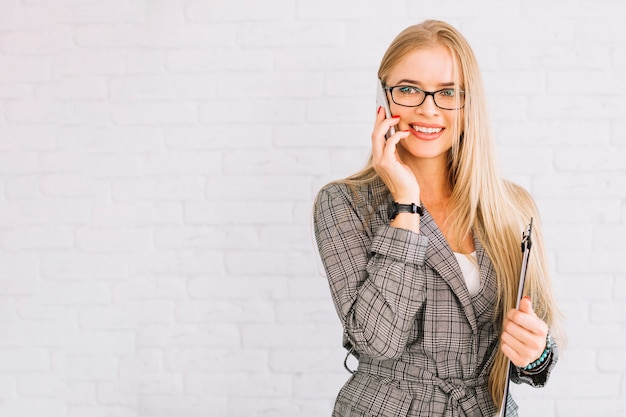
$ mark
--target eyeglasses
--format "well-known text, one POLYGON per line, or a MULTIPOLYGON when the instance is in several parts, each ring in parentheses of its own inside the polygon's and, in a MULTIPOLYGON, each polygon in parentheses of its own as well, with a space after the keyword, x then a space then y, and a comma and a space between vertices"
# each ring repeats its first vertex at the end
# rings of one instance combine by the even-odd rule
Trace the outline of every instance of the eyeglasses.
POLYGON ((453 88, 447 88, 432 92, 422 90, 418 87, 406 85, 399 85, 391 87, 385 86, 385 90, 390 91, 393 102, 398 105, 406 107, 418 107, 423 104, 425 100, 428 96, 432 96, 435 105, 440 108, 446 110, 454 110, 463 109, 465 102, 465 91, 453 88))

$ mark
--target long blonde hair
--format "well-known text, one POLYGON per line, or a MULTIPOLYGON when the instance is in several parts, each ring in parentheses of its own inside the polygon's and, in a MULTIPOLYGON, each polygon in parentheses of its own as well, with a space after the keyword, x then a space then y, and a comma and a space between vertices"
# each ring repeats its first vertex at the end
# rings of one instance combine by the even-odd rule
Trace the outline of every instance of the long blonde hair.
MULTIPOLYGON (((563 338, 559 321, 560 315, 554 297, 547 264, 540 219, 533 200, 524 189, 505 180, 500 176, 485 102, 485 95, 482 80, 476 59, 467 41, 455 28, 444 22, 429 20, 420 24, 408 27, 397 36, 386 52, 379 67, 378 76, 384 82, 392 68, 407 54, 417 49, 441 45, 449 50, 455 64, 455 85, 464 87, 465 103, 463 114, 463 121, 457 120, 456 126, 462 126, 462 133, 454 135, 455 139, 448 158, 450 183, 452 187, 451 210, 446 225, 453 233, 452 238, 459 242, 473 232, 483 246, 495 269, 498 288, 497 310, 500 314, 496 318, 504 319, 505 312, 515 307, 522 257, 520 246, 522 232, 533 216, 533 248, 528 267, 525 290, 531 298, 536 314, 547 323, 554 338, 558 341, 563 338)), ((496 407, 500 405, 506 380, 507 358, 498 348, 489 376, 489 391, 496 407)), ((368 183, 378 178, 370 157, 366 167, 343 181, 352 185, 368 183)))

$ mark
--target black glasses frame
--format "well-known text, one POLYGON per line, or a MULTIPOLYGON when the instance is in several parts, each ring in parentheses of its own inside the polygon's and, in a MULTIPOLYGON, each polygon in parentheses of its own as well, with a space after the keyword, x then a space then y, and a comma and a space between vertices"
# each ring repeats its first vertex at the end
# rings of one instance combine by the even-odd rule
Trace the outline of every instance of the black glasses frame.
MULTIPOLYGON (((449 90, 452 88, 446 88, 435 91, 426 91, 414 86, 404 85, 398 85, 393 87, 387 86, 383 88, 390 93, 392 101, 397 105, 405 107, 418 107, 422 105, 425 101, 428 96, 432 96, 435 106, 441 109, 446 110, 459 110, 464 108, 464 100, 460 107, 456 108, 448 108, 439 106, 434 95, 443 91, 449 90), (419 104, 411 106, 402 104, 396 102, 393 95, 393 90, 400 87, 409 87, 414 88, 424 93, 423 100, 419 104)), ((463 95, 466 92, 463 90, 455 90, 463 95)))

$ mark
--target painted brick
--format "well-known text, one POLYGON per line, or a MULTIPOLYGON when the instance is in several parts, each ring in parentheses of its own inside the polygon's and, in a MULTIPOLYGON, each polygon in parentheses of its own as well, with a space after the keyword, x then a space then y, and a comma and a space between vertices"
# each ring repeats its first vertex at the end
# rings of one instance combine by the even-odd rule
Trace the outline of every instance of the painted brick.
POLYGON ((175 103, 154 101, 156 102, 136 103, 129 103, 117 105, 113 111, 112 117, 114 122, 121 125, 152 125, 175 124, 193 124, 197 119, 197 107, 191 103, 175 103))
POLYGON ((241 332, 238 325, 232 324, 211 324, 209 327, 204 324, 200 325, 182 324, 177 325, 171 324, 167 325, 163 324, 147 324, 138 328, 136 339, 137 346, 144 348, 162 349, 163 344, 172 344, 177 347, 224 349, 237 350, 241 348, 241 332))
POLYGON ((135 393, 137 388, 137 382, 123 379, 120 381, 100 382, 98 386, 98 394, 99 402, 108 406, 121 407, 132 409, 136 409, 138 404, 138 399, 135 393))
MULTIPOLYGON (((362 121, 359 123, 347 123, 343 122, 333 123, 315 124, 303 127, 298 125, 280 124, 276 126, 274 135, 276 145, 281 148, 286 147, 296 147, 303 148, 314 147, 339 149, 354 148, 361 149, 365 146, 371 146, 371 134, 373 126, 373 119, 368 121, 362 121)), ((373 104, 371 109, 372 119, 375 111, 373 104)))
POLYGON ((124 101, 143 100, 197 100, 210 99, 215 97, 215 77, 203 75, 194 75, 176 76, 159 74, 161 75, 144 75, 128 76, 110 81, 110 94, 112 99, 124 101))
POLYGON ((583 120, 587 121, 602 120, 615 120, 622 121, 625 119, 624 112, 626 105, 620 98, 610 95, 596 95, 594 100, 589 100, 585 97, 567 96, 551 94, 550 101, 540 97, 531 96, 529 101, 528 112, 530 118, 540 120, 552 120, 557 119, 566 121, 573 120, 583 120))
POLYGON ((109 127, 87 126, 63 126, 56 129, 57 147, 63 151, 71 151, 84 150, 90 153, 116 153, 121 152, 128 154, 146 152, 156 152, 162 150, 163 146, 163 139, 164 135, 160 129, 151 127, 109 127))
POLYGON ((89 380, 112 381, 116 380, 119 361, 115 356, 109 355, 90 355, 83 354, 79 355, 67 355, 67 378, 71 380, 89 380))
POLYGON ((72 7, 68 7, 61 4, 57 4, 49 6, 49 10, 55 22, 62 23, 95 24, 139 23, 142 19, 142 9, 140 5, 125 1, 116 1, 110 3, 102 2, 74 3, 72 7))
POLYGON ((137 48, 128 53, 126 57, 126 72, 129 74, 163 74, 164 70, 165 52, 160 49, 139 49, 137 48))
POLYGON ((622 301, 626 300, 626 275, 621 274, 623 275, 616 275, 615 277, 614 288, 614 292, 615 298, 622 301))
POLYGON ((112 288, 112 301, 118 303, 124 303, 137 300, 179 300, 188 298, 186 282, 173 276, 161 276, 157 277, 147 276, 141 276, 127 279, 114 284, 112 288))
POLYGON ((252 98, 247 100, 235 99, 225 99, 213 101, 200 105, 199 109, 200 115, 200 122, 203 124, 224 123, 259 124, 265 123, 280 122, 295 124, 304 122, 306 118, 306 112, 307 104, 304 100, 277 98, 252 98), (242 119, 242 114, 246 115, 242 119))
POLYGON ((206 189, 209 195, 220 196, 223 201, 239 201, 253 198, 260 201, 269 201, 284 200, 303 199, 308 198, 311 179, 310 177, 301 175, 287 177, 280 175, 267 175, 260 177, 251 178, 243 176, 223 176, 208 177, 206 189))
POLYGON ((78 248, 87 252, 127 252, 144 248, 149 246, 152 240, 153 232, 148 228, 135 228, 131 229, 125 228, 93 228, 81 228, 76 231, 76 244, 78 248))
POLYGON ((36 88, 36 97, 47 100, 94 100, 105 99, 109 97, 109 90, 105 79, 98 77, 74 77, 70 78, 62 78, 51 83, 42 85, 41 87, 36 88))
POLYGON ((300 72, 294 72, 278 73, 280 72, 267 73, 263 72, 259 74, 253 73, 237 72, 239 73, 229 74, 220 77, 220 82, 217 87, 217 98, 238 99, 243 101, 249 98, 279 97, 292 98, 306 98, 321 97, 324 92, 324 74, 300 72))
POLYGON ((88 329, 117 330, 119 329, 126 330, 134 329, 142 324, 153 323, 168 323, 173 321, 174 307, 174 303, 170 301, 160 300, 142 300, 119 304, 111 304, 104 306, 87 307, 82 309, 79 314, 78 321, 82 328, 88 329))
POLYGON ((299 398, 313 398, 324 399, 331 393, 330 389, 326 390, 326 389, 321 390, 317 387, 321 386, 334 388, 333 392, 337 392, 347 380, 347 372, 343 371, 338 368, 336 372, 325 374, 313 373, 309 373, 297 375, 294 381, 294 397, 299 398))
POLYGON ((350 47, 337 45, 333 47, 315 46, 304 48, 295 46, 291 47, 283 47, 274 49, 274 60, 276 69, 280 70, 301 71, 307 71, 338 70, 344 72, 348 69, 358 69, 370 71, 370 80, 375 77, 374 69, 378 64, 381 56, 377 54, 371 48, 360 45, 350 45, 350 47))
MULTIPOLYGON (((49 317, 45 319, 46 325, 43 329, 41 323, 36 320, 28 320, 26 317, 17 321, 0 323, 0 328, 2 331, 2 337, 0 340, 0 346, 15 349, 12 351, 17 351, 23 348, 31 348, 42 347, 42 352, 47 352, 43 348, 56 348, 65 346, 67 338, 72 334, 75 324, 67 320, 51 320, 49 317)), ((11 366, 9 363, 2 366, 11 366)), ((43 300, 37 300, 41 304, 43 300)), ((41 363, 44 363, 43 358, 41 363)))
POLYGON ((236 22, 241 21, 241 22, 261 20, 283 20, 295 17, 294 13, 296 2, 295 0, 270 0, 263 3, 255 3, 242 0, 232 1, 219 0, 210 2, 196 1, 191 1, 187 4, 186 13, 187 18, 191 21, 210 22, 227 22, 231 21, 236 22))
POLYGON ((224 272, 224 266, 223 255, 220 251, 200 250, 189 251, 175 250, 160 250, 158 251, 148 251, 132 254, 130 266, 131 274, 138 275, 163 275, 170 276, 174 275, 179 276, 184 275, 191 276, 209 274, 218 274, 224 272))
POLYGON ((49 59, 45 58, 29 56, 0 56, 0 78, 5 82, 45 82, 51 80, 51 64, 49 59))
POLYGON ((117 254, 113 253, 105 254, 101 254, 86 253, 76 250, 60 251, 47 253, 41 256, 41 273, 43 277, 61 280, 99 280, 126 279, 129 274, 129 266, 130 262, 128 254, 117 254), (93 263, 100 263, 100 267, 94 270, 93 263))
POLYGON ((246 124, 238 125, 236 129, 230 124, 213 124, 206 126, 170 127, 165 129, 166 139, 166 145, 168 149, 176 150, 231 149, 268 149, 272 147, 273 129, 270 124, 260 124, 246 124))
MULTIPOLYGON (((294 363, 298 363, 298 368, 302 373, 311 374, 322 374, 344 372, 343 363, 345 356, 345 351, 341 348, 335 348, 337 349, 311 350, 302 349, 294 350, 283 349, 272 351, 269 358, 269 367, 275 372, 289 374, 294 363)), ((344 374, 344 379, 346 379, 347 374, 344 374)))
POLYGON ((280 275, 301 274, 310 271, 312 264, 310 257, 312 252, 289 250, 278 252, 263 250, 247 251, 241 250, 235 251, 228 251, 225 257, 226 269, 230 274, 237 275, 255 275, 276 274, 280 275))
POLYGON ((250 397, 253 392, 262 393, 264 397, 283 398, 290 395, 292 383, 292 377, 284 375, 272 375, 268 373, 239 373, 211 374, 204 374, 195 372, 187 375, 185 379, 186 394, 191 395, 228 395, 235 392, 241 397, 250 397))
POLYGON ((613 65, 618 69, 622 69, 626 67, 626 47, 622 45, 617 45, 613 47, 612 60, 613 65))
POLYGON ((174 249, 235 249, 239 248, 252 249, 259 247, 259 240, 257 231, 249 227, 234 227, 222 228, 193 226, 195 227, 163 227, 156 229, 154 237, 154 243, 157 248, 174 249))
POLYGON ((299 46, 330 46, 341 45, 346 40, 346 25, 342 22, 329 22, 320 21, 316 22, 278 22, 248 23, 240 29, 238 37, 238 43, 246 47, 286 47, 298 45, 299 46))
POLYGON ((622 400, 612 401, 607 401, 607 398, 574 398, 570 399, 557 401, 557 416, 578 415, 583 416, 598 413, 607 417, 619 417, 626 413, 626 401, 622 400))
POLYGON ((518 144, 533 146, 559 146, 556 150, 557 156, 568 148, 563 145, 578 147, 588 145, 590 136, 596 145, 609 145, 611 137, 611 122, 595 120, 591 121, 577 120, 565 122, 561 121, 549 121, 525 120, 527 121, 504 121, 495 123, 496 137, 499 143, 518 144))
POLYGON ((238 71, 262 71, 274 69, 274 53, 270 50, 247 50, 222 48, 216 47, 209 50, 199 50, 195 49, 183 50, 175 50, 168 52, 165 58, 165 66, 169 71, 177 73, 188 73, 212 71, 237 70, 238 71))
POLYGON ((137 26, 129 23, 121 24, 114 25, 101 24, 81 25, 74 29, 74 41, 78 47, 93 48, 126 48, 136 46, 138 41, 138 30, 137 26))
MULTIPOLYGON (((617 301, 615 302, 591 303, 590 308, 590 318, 592 322, 601 323, 626 323, 626 304, 617 301)), ((626 341, 626 334, 622 336, 626 341)))
POLYGON ((302 348, 309 349, 313 348, 326 349, 336 348, 342 333, 340 325, 316 324, 301 324, 295 325, 257 324, 250 324, 242 326, 242 346, 245 348, 257 349, 264 348, 279 349, 288 346, 294 349, 298 349, 302 348))
POLYGON ((151 25, 136 33, 137 43, 140 47, 155 48, 199 48, 222 47, 227 46, 231 47, 237 45, 237 27, 231 23, 220 22, 209 25, 200 23, 194 24, 187 22, 183 24, 163 24, 151 25))
POLYGON ((226 174, 238 175, 245 174, 260 174, 299 175, 316 174, 327 170, 329 164, 327 151, 307 151, 303 149, 290 150, 252 151, 229 151, 225 153, 223 172, 226 174))
POLYGON ((280 300, 275 302, 276 316, 276 321, 281 324, 300 323, 304 323, 309 322, 314 323, 335 324, 338 320, 335 313, 332 301, 328 297, 321 300, 317 299, 307 300, 280 300))
POLYGON ((330 300, 330 294, 328 280, 327 280, 320 260, 314 272, 319 272, 319 276, 307 276, 296 278, 290 278, 287 284, 290 299, 319 299, 326 303, 330 300))
POLYGON ((73 247, 75 243, 73 232, 73 228, 65 226, 22 226, 17 228, 7 229, 0 232, 0 243, 3 249, 8 251, 15 250, 54 249, 65 249, 73 247))
POLYGON ((50 26, 53 22, 46 8, 37 5, 33 6, 28 4, 8 4, 3 8, 3 12, 0 18, 0 27, 4 30, 20 31, 41 30, 41 28, 50 26))
POLYGON ((202 175, 217 174, 222 172, 222 154, 218 152, 201 152, 197 150, 193 152, 173 152, 154 154, 148 156, 145 161, 143 171, 146 175, 202 175))
POLYGON ((38 295, 43 303, 77 305, 84 305, 107 303, 110 299, 110 286, 104 282, 70 281, 59 281, 53 282, 47 282, 41 286, 41 293, 38 295))
POLYGON ((65 102, 33 100, 20 100, 6 104, 3 112, 7 120, 18 124, 23 123, 31 125, 55 123, 58 123, 66 119, 71 115, 73 110, 71 105, 65 102))
POLYGON ((111 184, 112 190, 112 194, 114 201, 128 203, 138 203, 148 201, 162 202, 185 201, 195 201, 202 200, 205 181, 200 177, 178 177, 165 176, 161 177, 142 177, 130 179, 118 180, 111 184))
POLYGON ((187 285, 190 299, 203 299, 205 298, 222 301, 225 293, 229 295, 229 300, 248 300, 253 298, 268 299, 280 299, 288 296, 288 282, 292 281, 284 277, 274 275, 261 277, 255 276, 224 276, 214 275, 214 276, 194 278, 190 279, 187 285))
POLYGON ((552 198, 559 197, 568 198, 572 196, 578 196, 585 195, 586 197, 594 200, 599 199, 622 198, 626 193, 626 179, 604 171, 592 176, 577 172, 559 173, 544 176, 540 179, 536 179, 533 183, 533 193, 539 197, 548 197, 552 198))
POLYGON ((540 94, 546 91, 546 73, 542 71, 532 70, 518 71, 510 70, 506 72, 500 71, 483 71, 483 75, 485 82, 485 88, 492 94, 518 95, 531 94, 540 94))
POLYGON ((166 417, 178 414, 195 417, 200 417, 207 414, 207 410, 217 416, 230 416, 234 415, 227 412, 227 404, 232 401, 226 397, 215 397, 204 395, 192 396, 187 395, 183 396, 159 396, 149 397, 149 400, 143 400, 141 406, 142 414, 158 417, 166 417))
POLYGON ((62 400, 57 398, 55 399, 41 398, 43 399, 30 398, 26 401, 23 399, 15 399, 12 398, 3 400, 2 408, 2 412, 8 416, 45 415, 49 417, 66 417, 66 409, 62 400))
POLYGON ((236 353, 231 350, 219 349, 208 349, 204 347, 202 348, 181 348, 166 353, 163 359, 163 366, 165 370, 176 373, 215 372, 228 374, 242 372, 260 372, 268 370, 268 363, 267 352, 262 350, 238 350, 236 353))
POLYGON ((44 196, 53 198, 60 197, 89 197, 106 194, 105 185, 101 182, 89 177, 79 174, 47 174, 42 180, 40 186, 41 191, 44 196))
POLYGON ((184 302, 179 302, 176 307, 175 318, 182 323, 228 323, 234 320, 241 323, 271 323, 276 321, 275 316, 273 302, 269 300, 256 299, 257 300, 235 300, 221 301, 217 300, 184 302))
POLYGON ((96 75, 117 75, 125 73, 126 61, 126 57, 124 51, 108 50, 86 50, 78 51, 74 49, 65 51, 56 54, 52 61, 52 71, 56 76, 83 75, 91 76, 96 75))
POLYGON ((3 358, 0 362, 0 369, 4 372, 10 371, 19 372, 40 372, 48 370, 50 366, 50 362, 49 357, 45 349, 39 348, 21 348, 17 349, 13 348, 0 348, 0 352, 3 358))
POLYGON ((135 407, 130 408, 126 406, 106 406, 101 404, 99 405, 71 405, 67 407, 67 417, 100 417, 107 416, 130 417, 139 417, 139 414, 135 407))
POLYGON ((68 417, 266 416, 271 417, 330 415, 335 396, 349 375, 343 370, 342 332, 311 232, 312 203, 320 186, 361 169, 368 155, 375 110, 373 83, 383 52, 401 28, 428 18, 441 18, 457 26, 472 44, 485 80, 488 105, 505 176, 527 188, 536 200, 544 223, 550 270, 570 341, 546 388, 513 387, 522 417, 532 415, 550 417, 623 416, 626 412, 626 380, 623 369, 625 276, 623 262, 626 209, 624 163, 626 37, 620 23, 626 7, 616 0, 498 2, 493 0, 421 2, 328 1, 170 0, 133 1, 23 0, 4 3, 0 17, 0 337, 0 415, 68 417))
POLYGON ((140 203, 100 205, 93 208, 93 219, 92 224, 100 226, 145 226, 164 225, 181 224, 183 217, 183 207, 179 204, 175 202, 167 203, 140 203))
POLYGON ((238 225, 253 224, 257 225, 266 223, 273 224, 281 224, 293 222, 293 203, 282 202, 278 201, 259 201, 255 206, 255 213, 252 217, 246 207, 236 204, 228 204, 223 202, 203 203, 189 203, 185 205, 185 210, 184 214, 185 222, 191 224, 208 224, 215 225, 234 224, 238 225))

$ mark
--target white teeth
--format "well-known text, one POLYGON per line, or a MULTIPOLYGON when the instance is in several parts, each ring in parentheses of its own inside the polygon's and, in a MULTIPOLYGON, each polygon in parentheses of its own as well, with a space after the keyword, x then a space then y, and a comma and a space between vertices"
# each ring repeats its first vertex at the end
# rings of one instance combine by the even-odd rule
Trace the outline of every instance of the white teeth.
POLYGON ((419 132, 429 134, 439 133, 442 129, 443 128, 430 128, 419 126, 412 125, 413 129, 419 132))

